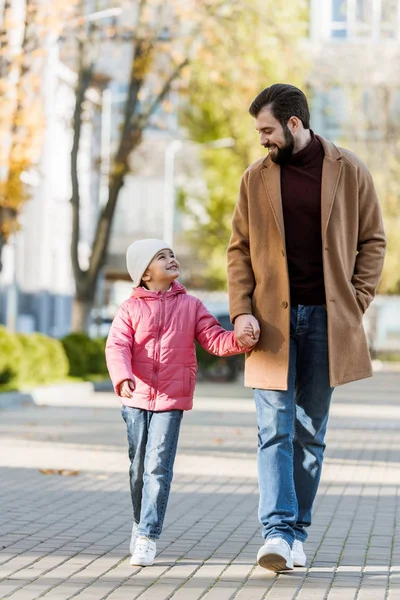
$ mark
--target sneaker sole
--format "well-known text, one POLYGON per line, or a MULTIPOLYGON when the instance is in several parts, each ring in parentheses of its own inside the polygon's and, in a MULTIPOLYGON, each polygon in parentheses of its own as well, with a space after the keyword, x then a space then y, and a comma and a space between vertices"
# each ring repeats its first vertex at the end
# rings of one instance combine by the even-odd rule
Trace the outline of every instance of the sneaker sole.
POLYGON ((258 563, 261 567, 275 572, 279 572, 287 570, 293 570, 293 564, 291 560, 285 559, 282 555, 273 553, 268 553, 263 555, 258 559, 258 563))
POLYGON ((152 566, 154 562, 155 561, 149 562, 144 562, 134 561, 130 561, 130 566, 135 566, 133 567, 139 566, 144 567, 148 566, 152 566))
POLYGON ((306 564, 306 559, 294 559, 293 566, 296 567, 304 567, 306 564))

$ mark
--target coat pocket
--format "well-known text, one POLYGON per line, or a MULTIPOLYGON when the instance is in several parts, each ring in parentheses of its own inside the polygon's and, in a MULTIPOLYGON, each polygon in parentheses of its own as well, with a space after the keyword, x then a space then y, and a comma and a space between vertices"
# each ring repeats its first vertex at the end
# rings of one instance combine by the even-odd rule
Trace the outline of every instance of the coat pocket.
POLYGON ((183 395, 186 396, 193 395, 196 379, 196 369, 192 366, 184 366, 183 389, 183 395))
POLYGON ((355 288, 351 281, 350 280, 349 284, 351 288, 355 303, 358 310, 360 316, 362 317, 364 313, 364 312, 357 298, 357 293, 355 288))

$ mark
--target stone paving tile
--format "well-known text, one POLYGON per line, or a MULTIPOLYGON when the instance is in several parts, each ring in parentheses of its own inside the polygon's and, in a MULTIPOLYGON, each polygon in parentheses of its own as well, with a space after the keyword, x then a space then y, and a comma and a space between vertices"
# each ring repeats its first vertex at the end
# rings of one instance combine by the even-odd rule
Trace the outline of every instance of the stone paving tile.
POLYGON ((68 600, 73 597, 82 600, 170 600, 348 600, 400 600, 400 547, 396 525, 399 519, 400 453, 400 408, 399 404, 400 374, 379 374, 374 378, 339 388, 334 395, 323 475, 314 511, 314 521, 306 547, 308 566, 278 576, 255 566, 255 558, 262 541, 257 520, 258 490, 256 464, 256 425, 251 393, 240 386, 199 384, 194 411, 185 415, 167 519, 154 566, 142 569, 129 566, 128 545, 131 513, 128 485, 125 433, 116 402, 111 394, 94 395, 92 407, 86 398, 81 407, 75 397, 73 406, 26 407, 22 410, 2 411, 0 425, 0 506, 0 598, 16 600, 68 600), (76 469, 76 476, 41 474, 40 469, 76 469))

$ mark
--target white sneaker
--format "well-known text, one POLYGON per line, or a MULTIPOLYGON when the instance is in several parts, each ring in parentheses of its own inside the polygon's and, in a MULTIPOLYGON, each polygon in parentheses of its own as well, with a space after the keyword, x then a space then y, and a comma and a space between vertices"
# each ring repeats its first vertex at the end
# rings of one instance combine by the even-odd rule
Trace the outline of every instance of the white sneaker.
POLYGON ((134 554, 137 537, 137 531, 138 525, 134 521, 132 528, 131 538, 130 543, 130 554, 132 555, 134 554))
POLYGON ((282 537, 275 537, 266 540, 265 544, 259 549, 257 556, 257 561, 260 566, 266 569, 276 572, 293 569, 293 561, 291 548, 287 542, 282 537))
POLYGON ((305 566, 306 562, 307 559, 303 549, 303 543, 300 541, 295 539, 292 548, 293 562, 294 566, 303 567, 305 566))
POLYGON ((130 561, 130 565, 135 566, 149 566, 153 564, 156 553, 156 542, 145 537, 142 536, 137 539, 134 552, 131 557, 130 561))

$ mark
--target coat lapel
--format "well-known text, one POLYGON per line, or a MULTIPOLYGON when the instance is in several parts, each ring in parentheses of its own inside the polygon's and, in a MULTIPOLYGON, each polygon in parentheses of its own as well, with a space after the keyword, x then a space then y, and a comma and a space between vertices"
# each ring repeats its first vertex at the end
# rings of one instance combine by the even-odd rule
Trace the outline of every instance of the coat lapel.
MULTIPOLYGON (((323 144, 325 153, 322 172, 321 199, 321 215, 322 239, 324 240, 335 197, 336 191, 343 166, 340 153, 334 145, 317 136, 323 144)), ((280 166, 267 158, 264 163, 264 167, 261 172, 268 199, 277 225, 281 234, 283 240, 285 240, 285 234, 283 214, 281 194, 281 189, 280 166)))
POLYGON ((283 240, 285 239, 285 235, 283 213, 282 207, 281 192, 280 166, 269 160, 267 166, 261 172, 267 195, 276 222, 281 234, 283 240))
POLYGON ((343 165, 342 166, 342 161, 335 160, 327 156, 326 155, 323 162, 321 192, 321 216, 322 238, 324 240, 336 193, 336 191, 343 165))

